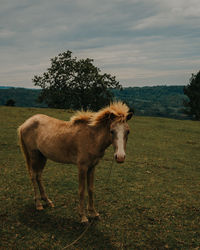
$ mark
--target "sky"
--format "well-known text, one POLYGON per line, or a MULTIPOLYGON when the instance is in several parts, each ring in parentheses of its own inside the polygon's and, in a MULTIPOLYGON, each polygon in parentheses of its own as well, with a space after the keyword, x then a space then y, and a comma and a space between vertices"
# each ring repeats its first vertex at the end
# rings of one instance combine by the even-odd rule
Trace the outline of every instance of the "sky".
POLYGON ((0 0, 0 86, 8 86, 34 88, 32 80, 34 75, 42 75, 50 65, 50 59, 67 50, 72 51, 72 55, 79 59, 86 58, 94 59, 94 65, 100 68, 103 73, 108 73, 115 77, 123 87, 166 85, 187 85, 192 73, 196 74, 200 69, 200 0, 194 0, 0 0))

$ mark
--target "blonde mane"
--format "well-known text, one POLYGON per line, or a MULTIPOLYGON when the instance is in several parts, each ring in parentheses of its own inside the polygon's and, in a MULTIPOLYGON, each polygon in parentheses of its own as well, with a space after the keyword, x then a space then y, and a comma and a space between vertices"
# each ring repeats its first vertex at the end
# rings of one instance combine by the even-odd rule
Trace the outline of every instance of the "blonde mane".
POLYGON ((87 112, 82 111, 78 111, 70 120, 72 123, 73 124, 83 122, 89 123, 87 124, 91 126, 95 126, 99 125, 107 120, 112 116, 110 115, 114 115, 116 121, 123 122, 125 121, 127 116, 129 112, 129 109, 127 105, 119 101, 120 102, 114 102, 112 103, 108 106, 95 113, 96 112, 85 111, 87 112))
POLYGON ((71 117, 70 122, 71 120, 72 124, 79 123, 89 123, 89 122, 92 117, 94 113, 89 111, 77 111, 75 115, 71 117))

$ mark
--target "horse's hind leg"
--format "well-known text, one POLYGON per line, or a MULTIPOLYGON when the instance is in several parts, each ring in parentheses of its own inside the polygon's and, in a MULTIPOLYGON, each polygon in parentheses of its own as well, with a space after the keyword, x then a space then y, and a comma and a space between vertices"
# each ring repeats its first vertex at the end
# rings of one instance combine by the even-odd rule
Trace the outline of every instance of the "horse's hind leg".
POLYGON ((44 201, 46 201, 49 206, 53 207, 53 203, 52 202, 47 196, 44 189, 41 179, 42 172, 44 168, 46 162, 46 158, 38 151, 35 151, 30 154, 29 170, 34 190, 35 195, 35 199, 36 209, 38 210, 42 210, 43 208, 40 198, 40 197, 41 194, 41 197, 44 201), (40 196, 38 190, 38 186, 39 187, 40 193, 40 196))
POLYGON ((41 170, 37 172, 36 178, 40 192, 41 196, 41 199, 45 201, 48 206, 53 207, 54 207, 54 205, 52 201, 47 197, 42 181, 42 173, 43 169, 41 169, 41 170))
POLYGON ((34 191, 34 196, 36 208, 38 210, 43 210, 43 206, 40 200, 40 197, 38 187, 36 178, 37 174, 33 169, 30 169, 30 177, 33 185, 34 191))

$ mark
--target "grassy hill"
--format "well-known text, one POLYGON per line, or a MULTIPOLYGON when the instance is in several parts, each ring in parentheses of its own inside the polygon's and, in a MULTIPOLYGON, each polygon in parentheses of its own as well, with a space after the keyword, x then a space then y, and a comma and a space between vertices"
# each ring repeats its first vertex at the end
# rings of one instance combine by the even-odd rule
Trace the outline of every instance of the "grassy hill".
MULTIPOLYGON (((183 86, 156 86, 152 87, 140 87, 124 88, 123 91, 115 90, 113 91, 115 99, 119 99, 125 101, 130 107, 134 108, 136 115, 150 116, 167 117, 182 119, 186 119, 187 117, 183 112, 183 101, 186 97, 183 92, 183 86)), ((7 100, 12 99, 16 102, 16 106, 25 107, 46 107, 46 105, 37 102, 38 97, 40 93, 40 90, 33 89, 17 88, 13 88, 1 89, 0 87, 0 105, 5 105, 7 100)))
MULTIPOLYGON (((110 180, 107 177, 112 163, 113 151, 111 146, 107 151, 103 159, 97 167, 95 184, 96 188, 95 194, 96 206, 101 216, 101 220, 91 225, 85 235, 71 249, 198 249, 200 245, 200 196, 199 189, 200 143, 199 122, 137 116, 130 121, 131 132, 127 146, 127 158, 125 163, 121 165, 113 164, 110 180)), ((33 194, 26 167, 17 142, 16 129, 26 119, 35 113, 43 113, 61 119, 68 120, 72 114, 63 110, 8 107, 0 106, 0 228, 0 249, 63 249, 78 237, 84 231, 85 227, 79 224, 79 218, 77 214, 78 197, 77 166, 60 164, 48 161, 44 173, 44 182, 49 196, 55 203, 55 209, 48 208, 38 213, 34 208, 33 194)))

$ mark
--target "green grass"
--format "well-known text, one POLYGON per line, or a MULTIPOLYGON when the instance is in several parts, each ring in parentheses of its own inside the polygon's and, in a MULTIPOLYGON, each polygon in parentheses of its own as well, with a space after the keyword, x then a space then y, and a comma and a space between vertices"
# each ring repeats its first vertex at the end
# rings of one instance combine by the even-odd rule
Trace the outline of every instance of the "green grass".
MULTIPOLYGON (((83 237, 70 249, 199 249, 200 245, 200 122, 184 121, 148 117, 135 117, 130 122, 131 132, 127 147, 127 158, 125 163, 121 165, 113 164, 110 179, 107 179, 112 162, 113 150, 111 146, 97 167, 95 187, 96 206, 101 215, 101 220, 92 224, 83 237)), ((39 213, 34 207, 33 192, 27 171, 17 141, 16 128, 26 119, 36 113, 44 113, 67 121, 72 114, 62 110, 27 108, 18 108, 0 107, 0 249, 62 249, 78 237, 84 231, 85 227, 79 223, 80 219, 77 212, 78 194, 77 170, 76 166, 60 164, 48 161, 43 176, 45 185, 50 198, 55 202, 55 209, 47 208, 39 213)))

